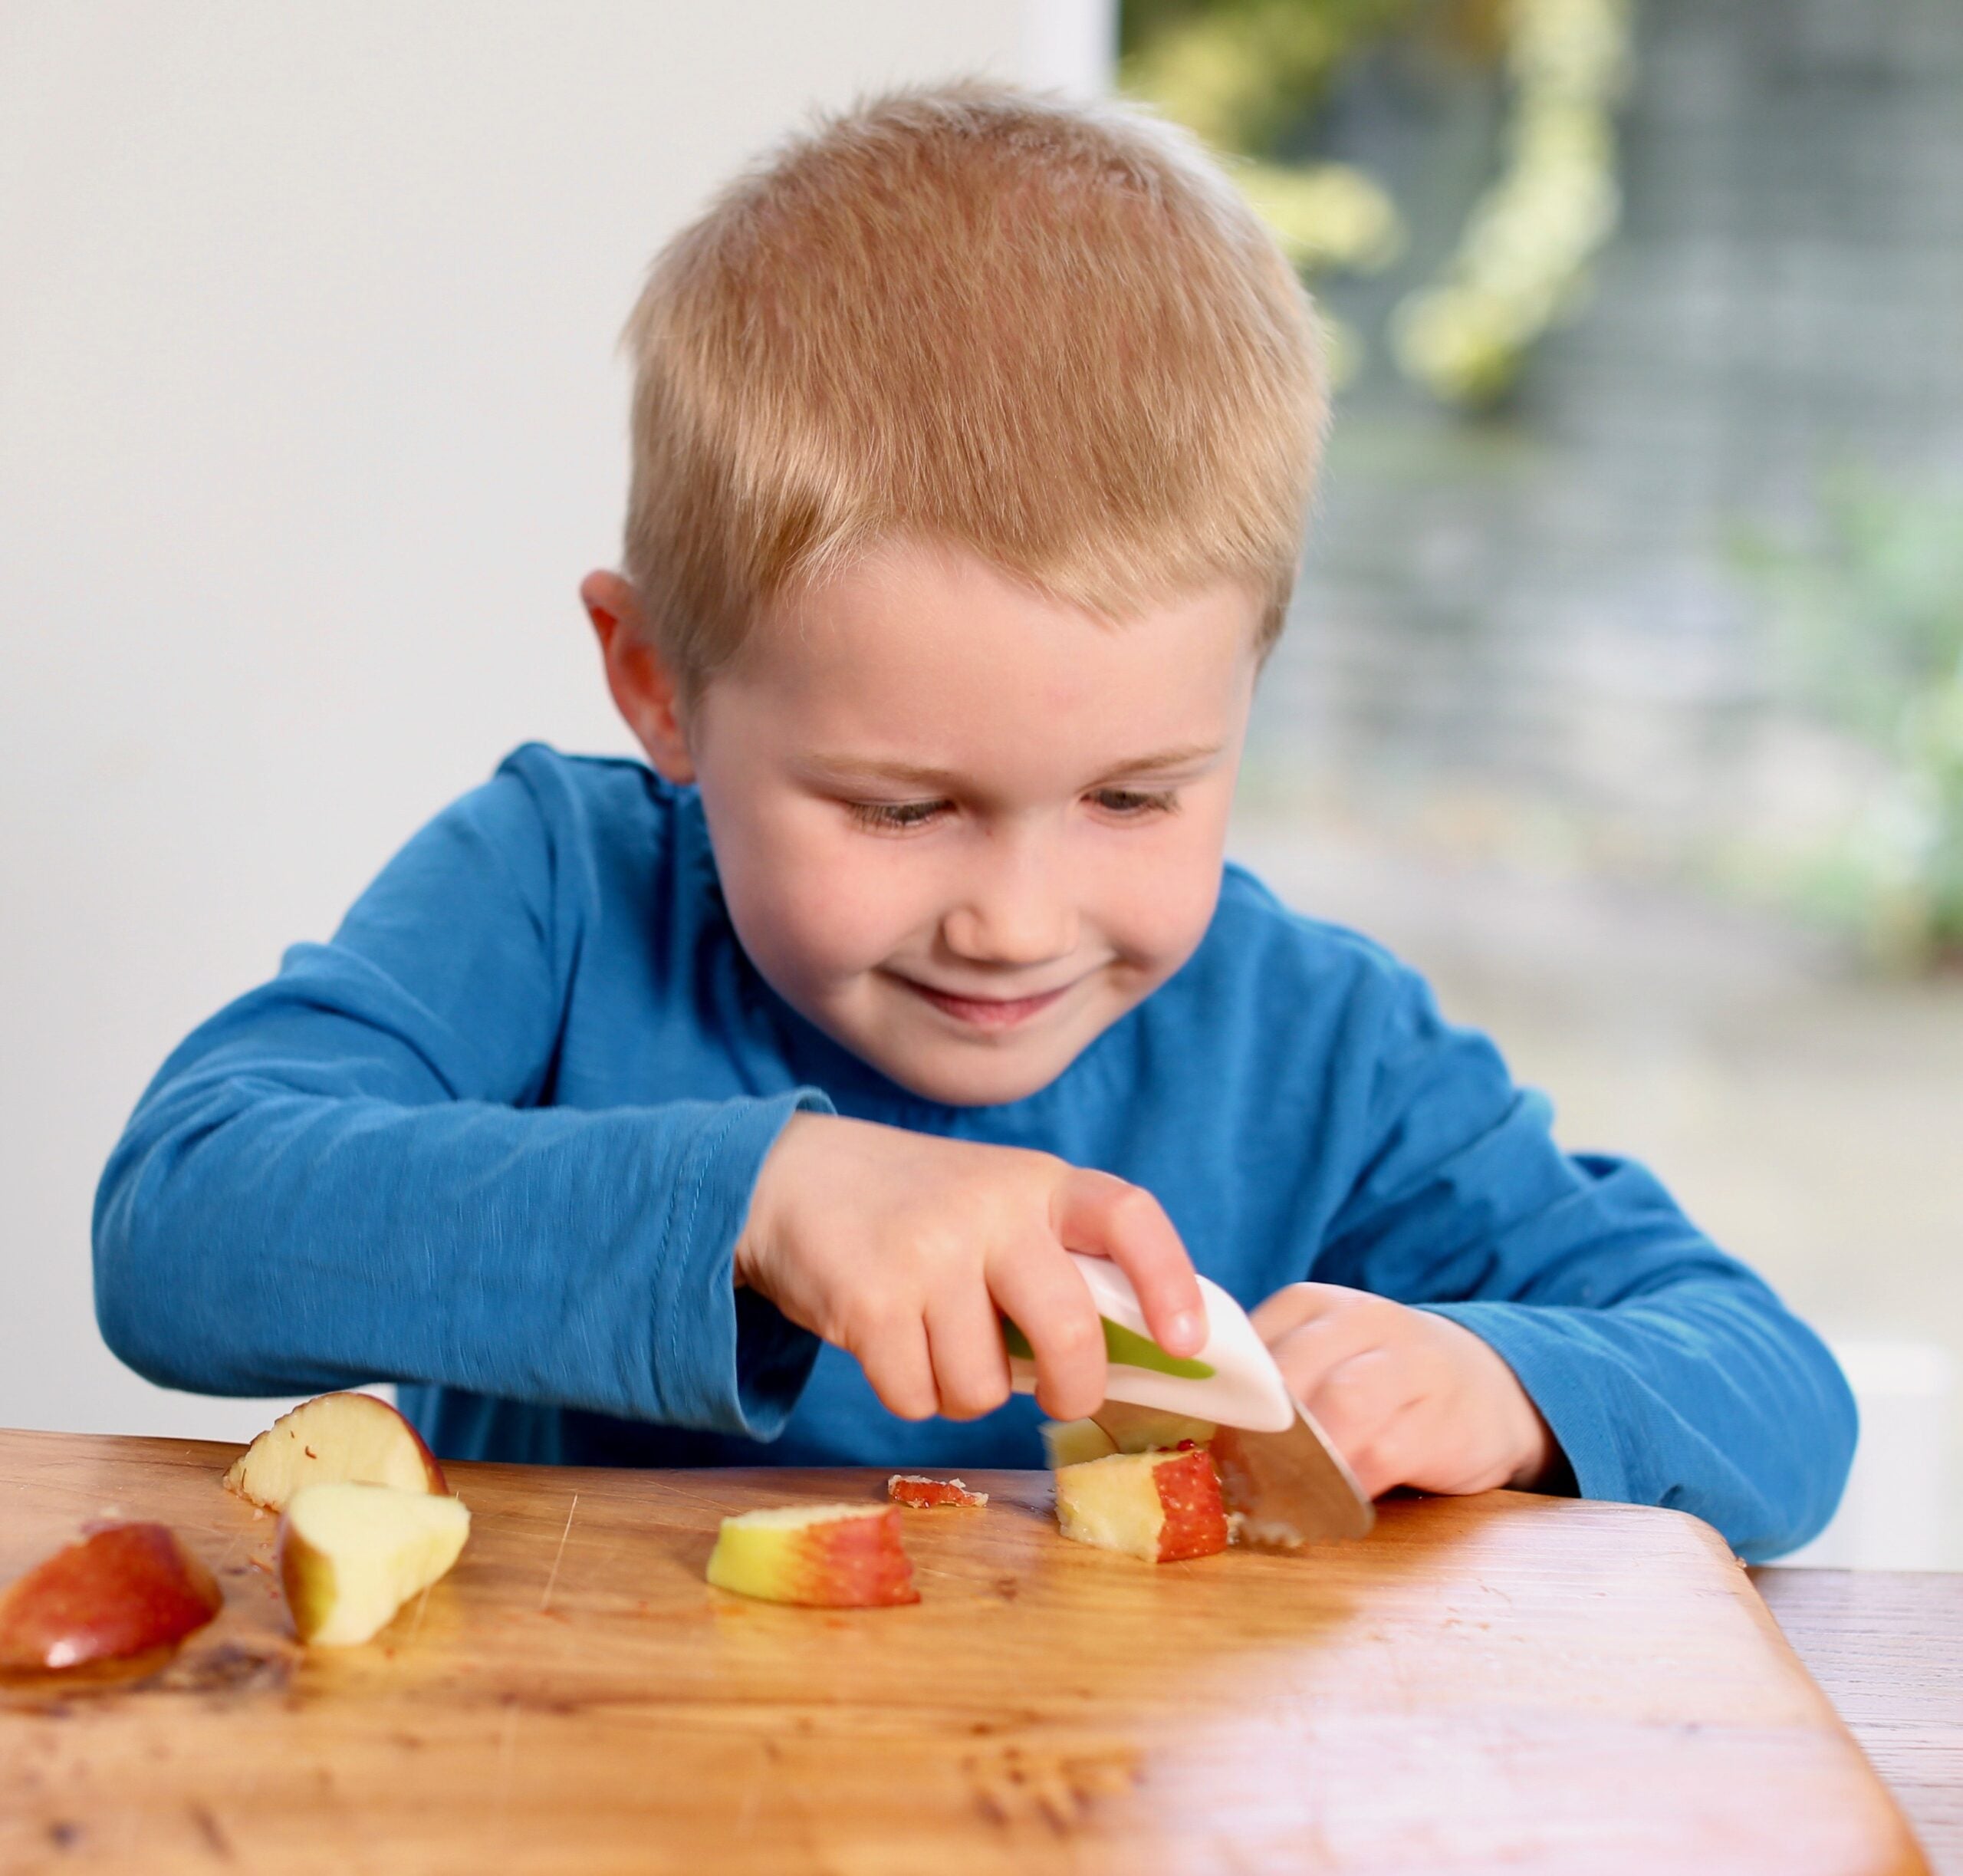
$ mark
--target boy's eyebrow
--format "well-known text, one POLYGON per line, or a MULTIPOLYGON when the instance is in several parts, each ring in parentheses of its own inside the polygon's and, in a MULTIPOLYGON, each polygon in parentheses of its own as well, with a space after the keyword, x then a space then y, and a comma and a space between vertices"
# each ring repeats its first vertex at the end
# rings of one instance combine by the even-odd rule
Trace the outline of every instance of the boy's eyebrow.
MULTIPOLYGON (((817 753, 807 758, 806 766, 833 780, 873 780, 897 782, 945 792, 954 792, 965 779, 955 772, 929 765, 817 753)), ((1116 778, 1168 772, 1212 759, 1220 755, 1224 744, 1212 743, 1178 745, 1128 759, 1109 768, 1084 785, 1087 788, 1101 786, 1116 778)))

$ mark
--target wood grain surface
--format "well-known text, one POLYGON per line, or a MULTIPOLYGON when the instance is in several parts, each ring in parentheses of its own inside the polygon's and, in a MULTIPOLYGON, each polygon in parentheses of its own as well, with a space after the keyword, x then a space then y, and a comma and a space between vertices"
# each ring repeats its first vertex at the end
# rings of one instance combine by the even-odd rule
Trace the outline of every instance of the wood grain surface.
POLYGON ((472 1541, 453 1574, 367 1647, 304 1654, 292 1640, 268 1563, 275 1525, 219 1486, 233 1446, 0 1432, 0 1579, 107 1516, 173 1522, 221 1574, 229 1606, 176 1659, 134 1683, 18 1684, 0 1695, 0 1868, 325 1871, 866 1872, 870 1875, 1259 1871, 1910 1873, 1925 1869, 1898 1811, 1719 1539, 1682 1515, 1514 1495, 1390 1502, 1370 1539, 1288 1558, 1242 1552, 1156 1568, 1068 1544, 1055 1533, 1042 1475, 995 1474, 987 1509, 905 1513, 924 1601, 909 1608, 824 1613, 751 1603, 708 1588, 701 1574, 720 1516, 764 1504, 877 1493, 870 1473, 608 1473, 458 1464, 450 1476, 475 1516, 472 1541))
POLYGON ((1801 1658, 1902 1804, 1938 1876, 1963 1876, 1963 1573, 1848 1571, 1774 1567, 1752 1572, 1753 1581, 1801 1658))

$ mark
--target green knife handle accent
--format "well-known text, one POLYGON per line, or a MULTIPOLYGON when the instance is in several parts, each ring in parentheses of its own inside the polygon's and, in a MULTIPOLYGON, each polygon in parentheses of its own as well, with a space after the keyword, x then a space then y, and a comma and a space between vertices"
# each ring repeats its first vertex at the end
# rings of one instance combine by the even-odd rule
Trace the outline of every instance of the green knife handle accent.
MULTIPOLYGON (((1188 1379, 1202 1380, 1213 1377, 1217 1371, 1212 1365, 1195 1359, 1174 1358, 1155 1341, 1100 1315, 1108 1359, 1113 1362, 1188 1379)), ((1005 1317, 1001 1319, 1005 1344, 1011 1355, 1027 1360, 1034 1360, 1033 1351, 1024 1335, 1014 1322, 1005 1317)))

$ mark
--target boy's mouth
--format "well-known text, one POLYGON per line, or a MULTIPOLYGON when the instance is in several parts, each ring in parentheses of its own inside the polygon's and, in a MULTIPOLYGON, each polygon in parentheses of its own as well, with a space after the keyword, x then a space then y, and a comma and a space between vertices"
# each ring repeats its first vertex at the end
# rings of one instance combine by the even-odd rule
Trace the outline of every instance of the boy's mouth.
POLYGON ((1011 999, 984 998, 958 995, 935 989, 896 973, 895 980, 955 1021, 978 1029, 1002 1031, 1014 1028, 1057 1002, 1071 986, 1067 985, 1036 995, 1011 999))

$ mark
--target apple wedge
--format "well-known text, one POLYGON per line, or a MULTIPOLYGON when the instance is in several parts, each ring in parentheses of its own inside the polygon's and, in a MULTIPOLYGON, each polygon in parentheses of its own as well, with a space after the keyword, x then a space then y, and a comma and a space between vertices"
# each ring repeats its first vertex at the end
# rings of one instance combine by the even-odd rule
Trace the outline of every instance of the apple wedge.
POLYGON ((899 1512, 891 1505, 817 1504, 759 1510, 722 1519, 706 1577, 716 1587, 766 1601, 816 1607, 847 1608, 898 1605, 920 1601, 901 1539, 899 1512))
POLYGON ((344 1646, 366 1642, 386 1625, 405 1602, 442 1578, 454 1565, 468 1537, 471 1514, 459 1499, 366 1483, 336 1482, 304 1486, 288 1502, 279 1531, 279 1568, 288 1608, 300 1640, 314 1645, 344 1646))
POLYGON ((126 1523, 107 1526, 54 1554, 0 1593, 0 1670, 61 1670, 100 1660, 123 1658, 176 1644, 214 1618, 222 1605, 222 1595, 211 1572, 169 1527, 155 1523, 126 1523))
POLYGON ((1075 1541, 1159 1563, 1215 1554, 1228 1548, 1229 1529, 1211 1456, 1201 1447, 1189 1446, 1178 1450, 1116 1454, 1063 1468, 1055 1473, 1057 1512, 1062 1535, 1075 1541))
POLYGON ((352 1482, 387 1486, 404 1491, 442 1495, 449 1489, 441 1467, 413 1426, 391 1405, 367 1394, 337 1392, 320 1396, 291 1410, 259 1435, 224 1476, 225 1486, 255 1504, 282 1510, 298 1489, 317 1483, 352 1482))

